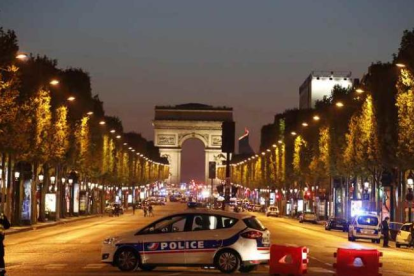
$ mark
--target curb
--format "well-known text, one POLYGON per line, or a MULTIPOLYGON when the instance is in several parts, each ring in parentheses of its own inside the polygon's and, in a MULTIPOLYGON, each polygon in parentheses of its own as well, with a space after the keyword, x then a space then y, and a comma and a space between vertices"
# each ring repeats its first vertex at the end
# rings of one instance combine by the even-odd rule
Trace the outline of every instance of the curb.
POLYGON ((6 230, 6 236, 11 235, 40 229, 47 228, 59 225, 71 223, 85 220, 89 219, 104 216, 100 214, 96 214, 98 215, 93 215, 84 217, 80 217, 76 219, 72 219, 67 221, 58 221, 44 224, 40 225, 27 226, 27 227, 19 229, 16 229, 6 230))

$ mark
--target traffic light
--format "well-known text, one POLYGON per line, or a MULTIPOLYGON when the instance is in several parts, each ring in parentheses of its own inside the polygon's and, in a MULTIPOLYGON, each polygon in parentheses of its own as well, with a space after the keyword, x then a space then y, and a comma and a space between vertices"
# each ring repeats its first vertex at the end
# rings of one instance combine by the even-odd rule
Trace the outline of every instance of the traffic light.
POLYGON ((211 179, 215 179, 216 177, 216 162, 212 161, 210 162, 209 163, 209 178, 211 179))
POLYGON ((275 195, 276 199, 276 201, 278 201, 280 197, 278 193, 276 193, 276 197, 275 195))
POLYGON ((222 152, 230 153, 234 153, 235 143, 235 122, 233 121, 226 121, 222 123, 222 152))
POLYGON ((311 200, 311 193, 312 192, 308 191, 305 193, 305 199, 309 200, 310 198, 311 200))

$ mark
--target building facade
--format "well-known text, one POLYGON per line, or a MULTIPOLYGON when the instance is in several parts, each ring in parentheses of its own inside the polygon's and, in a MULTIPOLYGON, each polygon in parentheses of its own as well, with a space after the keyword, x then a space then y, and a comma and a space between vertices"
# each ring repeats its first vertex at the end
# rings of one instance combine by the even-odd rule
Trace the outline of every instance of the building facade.
POLYGON ((329 97, 331 94, 333 88, 338 85, 344 88, 352 87, 353 83, 353 79, 351 77, 351 72, 333 71, 313 71, 306 79, 300 87, 299 90, 299 109, 307 109, 314 108, 317 101, 321 100, 325 97, 329 97))

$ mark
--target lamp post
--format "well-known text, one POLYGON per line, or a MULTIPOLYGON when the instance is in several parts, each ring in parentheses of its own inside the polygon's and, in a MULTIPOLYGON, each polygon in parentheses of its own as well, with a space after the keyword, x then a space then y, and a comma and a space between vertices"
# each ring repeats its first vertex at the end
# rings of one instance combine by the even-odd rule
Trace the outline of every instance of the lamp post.
POLYGON ((413 192, 414 180, 414 176, 412 171, 410 170, 409 174, 407 178, 407 190, 406 199, 408 203, 408 222, 412 223, 412 202, 414 198, 413 192))

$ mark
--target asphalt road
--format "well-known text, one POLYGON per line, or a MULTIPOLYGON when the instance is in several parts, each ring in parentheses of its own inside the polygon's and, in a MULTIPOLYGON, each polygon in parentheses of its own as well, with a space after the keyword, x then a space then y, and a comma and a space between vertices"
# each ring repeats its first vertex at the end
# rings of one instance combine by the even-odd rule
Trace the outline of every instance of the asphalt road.
MULTIPOLYGON (((6 236, 6 262, 8 275, 24 276, 35 275, 123 275, 132 273, 124 273, 115 268, 100 262, 101 241, 108 236, 138 228, 156 218, 185 208, 185 204, 175 203, 170 203, 166 206, 155 206, 155 218, 143 218, 142 211, 138 210, 135 215, 128 213, 118 217, 98 217, 63 225, 6 236)), ((307 246, 310 250, 310 261, 307 275, 331 275, 335 272, 331 265, 335 262, 333 254, 338 247, 349 248, 376 248, 381 250, 384 254, 381 260, 384 264, 382 275, 403 276, 414 275, 414 250, 393 248, 385 249, 365 241, 348 242, 346 234, 338 231, 325 231, 321 225, 301 224, 297 221, 283 218, 268 218, 261 214, 256 214, 271 232, 272 243, 290 245, 307 246)), ((175 268, 159 268, 152 272, 137 271, 133 274, 144 275, 167 275, 171 276, 202 275, 219 275, 219 271, 196 268, 175 268)), ((268 266, 262 266, 252 274, 257 275, 268 275, 268 266)))

